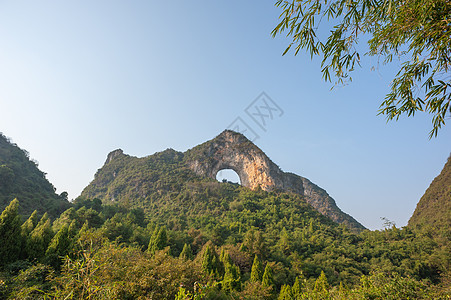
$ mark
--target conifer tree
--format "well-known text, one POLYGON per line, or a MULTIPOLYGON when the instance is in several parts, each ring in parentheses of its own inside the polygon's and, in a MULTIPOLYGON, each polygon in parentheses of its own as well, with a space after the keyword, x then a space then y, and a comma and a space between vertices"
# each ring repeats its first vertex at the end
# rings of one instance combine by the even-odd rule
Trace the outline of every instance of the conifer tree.
POLYGON ((329 295, 329 286, 326 275, 325 274, 322 270, 320 275, 315 282, 314 288, 313 292, 314 290, 315 295, 316 295, 320 297, 328 297, 329 295))
POLYGON ((182 252, 181 252, 179 257, 185 260, 192 260, 194 257, 192 252, 191 245, 185 243, 183 248, 182 252))
POLYGON ((88 231, 89 227, 88 223, 89 222, 85 221, 82 226, 78 231, 76 235, 76 240, 78 240, 83 234, 84 233, 88 231))
POLYGON ((202 269, 207 275, 211 275, 214 277, 219 277, 223 276, 224 272, 224 268, 214 248, 213 244, 211 242, 207 243, 205 247, 205 251, 203 252, 202 261, 202 269))
POLYGON ((265 287, 271 287, 274 285, 274 281, 272 271, 272 269, 269 263, 267 263, 265 269, 262 279, 262 285, 265 287))
POLYGON ((299 298, 300 297, 302 292, 302 288, 299 277, 296 277, 296 279, 292 287, 291 291, 294 298, 295 299, 299 298))
POLYGON ((162 226, 159 231, 155 241, 155 250, 161 250, 165 248, 167 244, 167 238, 166 227, 164 226, 162 226))
POLYGON ((77 233, 78 233, 76 220, 72 220, 72 221, 69 226, 68 229, 68 233, 70 238, 73 239, 76 237, 77 233))
POLYGON ((229 292, 233 290, 238 290, 238 292, 241 288, 241 287, 240 278, 241 280, 240 272, 239 268, 234 264, 229 255, 226 251, 222 256, 222 263, 223 261, 225 271, 224 272, 224 277, 222 282, 222 286, 223 290, 229 292))
POLYGON ((13 262, 19 258, 23 241, 21 233, 21 221, 20 217, 18 213, 19 201, 15 199, 5 208, 0 217, 0 266, 3 266, 7 263, 13 262))
POLYGON ((68 254, 70 250, 72 245, 72 241, 70 236, 69 227, 66 223, 63 226, 53 238, 50 243, 49 247, 47 248, 46 255, 46 261, 56 269, 59 269, 61 262, 61 258, 68 254))
POLYGON ((38 219, 37 212, 35 209, 33 212, 27 220, 27 221, 24 222, 21 227, 22 233, 23 236, 26 237, 29 235, 36 226, 38 222, 38 219))
POLYGON ((287 255, 290 253, 291 245, 290 236, 288 232, 284 226, 280 234, 280 238, 278 242, 279 250, 280 248, 281 252, 287 255))
POLYGON ((262 280, 263 276, 263 267, 258 255, 255 255, 251 271, 251 275, 250 280, 252 282, 259 282, 262 280))
POLYGON ((167 235, 165 226, 160 227, 156 226, 148 245, 148 251, 152 254, 153 254, 158 250, 162 250, 167 244, 167 235))
POLYGON ((278 300, 287 300, 298 299, 293 296, 292 289, 290 286, 285 284, 281 288, 281 290, 279 294, 278 300))
POLYGON ((214 250, 211 249, 210 244, 207 244, 204 252, 202 258, 202 269, 205 273, 209 275, 210 273, 214 271, 214 266, 213 262, 214 258, 214 250))
POLYGON ((49 219, 48 214, 46 211, 44 214, 36 225, 36 227, 41 226, 49 219))
POLYGON ((44 215, 43 217, 34 230, 30 234, 27 240, 27 252, 29 259, 37 259, 39 260, 43 258, 50 242, 52 238, 53 234, 51 227, 50 220, 44 215), (41 222, 44 218, 46 222, 41 222))

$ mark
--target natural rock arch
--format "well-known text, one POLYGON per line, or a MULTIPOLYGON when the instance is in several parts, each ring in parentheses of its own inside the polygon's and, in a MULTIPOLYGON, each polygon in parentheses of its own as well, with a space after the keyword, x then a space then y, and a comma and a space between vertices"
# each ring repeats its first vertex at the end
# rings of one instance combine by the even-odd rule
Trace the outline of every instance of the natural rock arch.
POLYGON ((241 179, 238 174, 235 170, 228 168, 224 168, 226 169, 220 169, 217 173, 215 177, 220 182, 225 180, 228 182, 237 183, 241 185, 241 179))

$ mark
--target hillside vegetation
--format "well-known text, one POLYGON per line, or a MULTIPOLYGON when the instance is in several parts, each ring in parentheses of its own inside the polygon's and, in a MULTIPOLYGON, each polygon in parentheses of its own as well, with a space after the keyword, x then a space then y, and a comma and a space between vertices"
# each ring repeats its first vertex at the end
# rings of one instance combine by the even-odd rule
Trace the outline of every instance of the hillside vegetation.
POLYGON ((451 159, 451 155, 441 172, 432 182, 418 203, 416 208, 408 224, 411 227, 419 228, 439 234, 444 238, 451 239, 451 159))
MULTIPOLYGON (((275 191, 251 190, 236 184, 218 182, 179 171, 178 166, 182 158, 174 150, 168 150, 151 157, 152 163, 160 166, 149 173, 155 180, 142 184, 149 185, 148 203, 141 202, 131 197, 126 201, 117 198, 135 194, 133 176, 122 179, 114 189, 104 191, 113 198, 104 204, 98 199, 81 197, 53 223, 45 214, 41 219, 34 212, 24 224, 17 217, 19 202, 13 201, 0 216, 0 232, 2 237, 9 237, 0 246, 1 267, 0 288, 3 298, 16 299, 72 298, 78 299, 353 299, 445 299, 450 296, 449 283, 450 258, 447 249, 440 246, 433 236, 417 229, 392 227, 379 231, 366 231, 356 235, 317 212, 298 194, 275 191)), ((114 153, 108 165, 113 169, 128 165, 121 161, 130 159, 119 151, 114 153)), ((105 182, 112 179, 100 177, 105 182)))
POLYGON ((69 207, 69 203, 64 194, 60 196, 56 194, 53 185, 45 178, 45 174, 39 170, 36 162, 29 159, 28 153, 9 141, 5 136, 0 133, 0 209, 3 210, 15 197, 21 201, 20 213, 28 217, 36 209, 41 216, 46 212, 53 217, 57 217, 60 213, 69 207))
POLYGON ((110 153, 103 169, 75 202, 53 221, 45 214, 41 216, 35 210, 25 222, 20 216, 22 201, 12 200, 0 215, 0 299, 269 299, 447 299, 451 298, 450 281, 450 248, 437 236, 421 227, 413 226, 402 228, 388 227, 380 231, 365 231, 355 234, 321 214, 295 192, 253 190, 239 185, 198 176, 185 167, 184 154, 170 149, 145 158, 136 158, 126 155, 120 150, 110 153))

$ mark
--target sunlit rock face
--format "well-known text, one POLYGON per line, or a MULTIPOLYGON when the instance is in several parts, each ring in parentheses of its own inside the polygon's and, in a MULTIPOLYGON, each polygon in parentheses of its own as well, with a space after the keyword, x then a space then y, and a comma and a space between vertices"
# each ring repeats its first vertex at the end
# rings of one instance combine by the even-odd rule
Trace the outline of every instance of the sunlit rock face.
POLYGON ((217 172, 223 169, 233 169, 239 176, 241 181, 241 185, 253 189, 260 188, 266 191, 280 190, 284 191, 297 193, 303 195, 306 201, 323 214, 329 217, 336 222, 345 224, 354 231, 358 231, 364 229, 362 225, 350 216, 341 211, 337 206, 334 200, 328 195, 326 191, 320 188, 305 178, 291 173, 285 173, 274 163, 269 158, 263 151, 241 134, 228 130, 226 130, 215 138, 188 151, 187 162, 190 169, 194 171, 197 175, 210 177, 215 180, 217 172))

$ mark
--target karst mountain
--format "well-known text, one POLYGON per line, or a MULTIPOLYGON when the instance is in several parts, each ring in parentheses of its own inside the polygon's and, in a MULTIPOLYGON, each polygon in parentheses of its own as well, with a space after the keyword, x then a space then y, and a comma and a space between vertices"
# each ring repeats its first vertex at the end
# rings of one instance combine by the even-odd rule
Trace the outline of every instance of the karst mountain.
POLYGON ((81 198, 98 198, 104 203, 126 203, 131 206, 144 208, 147 213, 152 213, 152 209, 159 207, 156 202, 163 198, 170 202, 178 202, 179 193, 192 183, 203 181, 216 182, 216 174, 223 169, 232 169, 239 175, 242 186, 253 190, 260 189, 269 192, 287 192, 299 195, 301 200, 306 202, 319 212, 337 223, 346 225, 349 229, 355 232, 361 231, 365 228, 352 217, 339 209, 334 200, 325 190, 319 187, 306 178, 295 174, 282 171, 265 153, 243 135, 234 131, 226 130, 213 139, 184 152, 180 152, 170 149, 148 156, 140 158, 127 155, 120 149, 114 151, 109 154, 103 167, 98 170, 93 181, 82 191, 81 198))

